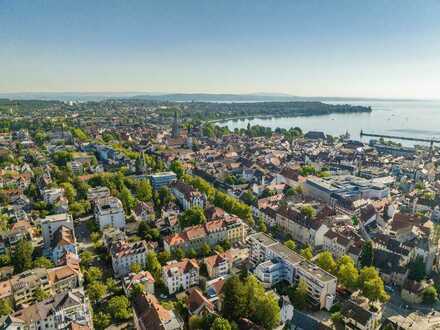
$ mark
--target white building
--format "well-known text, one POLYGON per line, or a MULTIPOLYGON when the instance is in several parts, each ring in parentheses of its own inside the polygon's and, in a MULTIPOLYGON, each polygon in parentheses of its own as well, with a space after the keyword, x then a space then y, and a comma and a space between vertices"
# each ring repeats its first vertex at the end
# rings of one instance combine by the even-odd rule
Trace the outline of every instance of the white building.
POLYGON ((251 247, 249 260, 255 268, 254 273, 266 287, 270 287, 281 281, 286 281, 292 284, 298 282, 301 278, 307 284, 309 297, 312 303, 316 304, 320 308, 330 309, 336 294, 337 278, 319 267, 305 259, 279 242, 262 233, 258 233, 248 237, 251 247))
POLYGON ((62 226, 69 228, 74 232, 74 225, 73 220, 71 215, 67 213, 57 214, 48 216, 41 220, 42 235, 44 242, 44 248, 47 249, 49 248, 51 243, 53 240, 56 231, 62 226))
POLYGON ((294 240, 301 242, 303 245, 307 244, 314 248, 322 246, 324 242, 324 234, 328 231, 328 227, 321 221, 316 219, 309 219, 302 214, 299 210, 289 207, 280 207, 276 212, 275 222, 284 232, 290 234, 294 240))
POLYGON ((92 202, 98 199, 106 198, 111 196, 111 194, 109 188, 104 186, 97 186, 99 187, 89 188, 87 194, 87 199, 92 202))
POLYGON ((108 197, 104 198, 95 200, 95 206, 94 210, 95 218, 99 226, 101 231, 108 226, 114 227, 120 229, 124 229, 126 224, 125 221, 125 214, 122 203, 118 198, 114 197, 108 197))
POLYGON ((69 253, 74 255, 78 255, 76 243, 76 239, 73 230, 69 228, 64 226, 60 226, 55 232, 53 241, 51 242, 50 251, 44 251, 50 253, 50 257, 53 262, 56 265, 60 264, 61 261, 64 256, 69 253))
POLYGON ((172 191, 176 198, 179 203, 185 210, 194 207, 199 207, 204 208, 206 203, 206 199, 204 195, 200 192, 189 185, 180 181, 176 181, 172 186, 172 191))
POLYGON ((92 320, 91 313, 87 297, 82 289, 77 289, 73 291, 67 291, 63 293, 55 295, 47 299, 24 308, 6 317, 2 326, 3 329, 18 330, 26 329, 51 330, 56 330, 67 329, 74 325, 86 327, 92 329, 92 320))
POLYGON ((119 241, 111 245, 110 252, 112 261, 112 265, 115 276, 119 278, 126 276, 131 272, 131 266, 134 264, 139 264, 143 268, 146 266, 147 262, 148 247, 145 241, 132 242, 124 241, 119 241))
POLYGON ((165 266, 162 267, 162 278, 170 294, 182 291, 199 284, 199 265, 195 259, 188 259, 186 258, 179 262, 175 261, 168 262, 165 266))
POLYGON ((58 199, 64 196, 64 189, 62 188, 52 188, 48 189, 45 189, 42 193, 43 201, 50 205, 53 205, 56 201, 57 203, 58 199))

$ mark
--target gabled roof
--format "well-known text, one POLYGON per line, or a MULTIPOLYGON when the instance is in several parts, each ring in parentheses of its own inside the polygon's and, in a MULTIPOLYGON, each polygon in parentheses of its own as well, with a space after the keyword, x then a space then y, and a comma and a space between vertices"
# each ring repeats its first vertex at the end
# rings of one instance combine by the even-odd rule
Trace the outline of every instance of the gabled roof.
POLYGON ((198 314, 202 311, 200 310, 206 309, 207 312, 212 313, 214 310, 214 306, 203 294, 200 290, 196 288, 189 289, 187 305, 188 303, 188 308, 191 314, 198 314))

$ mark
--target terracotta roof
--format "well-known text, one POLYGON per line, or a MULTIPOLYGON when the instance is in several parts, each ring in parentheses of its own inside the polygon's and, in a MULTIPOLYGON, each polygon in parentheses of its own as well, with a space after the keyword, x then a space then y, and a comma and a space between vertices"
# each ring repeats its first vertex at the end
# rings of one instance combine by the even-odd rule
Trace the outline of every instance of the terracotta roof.
POLYGON ((80 269, 75 266, 71 264, 66 265, 50 269, 47 270, 48 274, 49 280, 51 283, 55 283, 64 279, 75 276, 79 276, 80 272, 80 269))
POLYGON ((185 258, 178 262, 172 262, 167 264, 162 267, 162 271, 167 272, 167 273, 175 269, 182 273, 186 273, 195 268, 195 269, 199 269, 199 267, 198 263, 196 259, 191 259, 185 258))
POLYGON ((203 294, 198 288, 193 288, 189 290, 187 303, 190 313, 193 313, 200 309, 201 307, 206 308, 209 312, 213 312, 214 310, 214 306, 203 294))
POLYGON ((166 329, 164 325, 165 324, 171 321, 173 317, 173 313, 162 307, 155 296, 150 294, 144 294, 135 298, 133 305, 133 307, 137 316, 138 322, 142 324, 144 329, 150 329, 159 330, 166 329))

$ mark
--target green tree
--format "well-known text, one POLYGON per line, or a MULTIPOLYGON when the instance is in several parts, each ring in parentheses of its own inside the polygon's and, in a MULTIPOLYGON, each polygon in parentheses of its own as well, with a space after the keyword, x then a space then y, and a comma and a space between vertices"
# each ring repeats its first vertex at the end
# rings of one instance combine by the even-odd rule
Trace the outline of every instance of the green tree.
POLYGON ((145 180, 141 180, 138 184, 136 188, 136 197, 141 201, 146 202, 151 201, 151 200, 153 196, 153 192, 152 187, 149 181, 145 180))
POLYGON ((305 204, 307 205, 303 205, 300 210, 302 214, 308 218, 309 219, 313 219, 316 215, 316 211, 311 205, 305 204))
POLYGON ((326 271, 331 273, 335 273, 337 265, 332 255, 329 251, 323 251, 316 256, 315 262, 317 265, 326 271))
POLYGON ((135 199, 131 193, 128 189, 129 188, 124 187, 121 191, 119 195, 119 199, 120 199, 123 205, 125 211, 129 214, 134 207, 135 205, 135 199))
POLYGON ((336 324, 337 323, 341 322, 343 318, 343 317, 340 311, 336 311, 338 312, 335 312, 331 314, 331 318, 332 322, 336 324))
POLYGON ((187 250, 185 254, 187 258, 195 258, 197 257, 197 253, 195 249, 193 248, 191 248, 187 250))
POLYGON ((34 260, 33 265, 34 269, 36 267, 50 269, 48 268, 53 268, 54 266, 53 262, 47 258, 43 256, 41 256, 34 260))
POLYGON ((7 266, 11 264, 11 256, 9 252, 10 251, 6 251, 6 253, 2 255, 0 255, 0 267, 7 266))
POLYGON ((100 268, 96 267, 91 267, 87 270, 86 274, 86 278, 88 283, 90 283, 101 280, 102 278, 102 272, 100 268))
POLYGON ((105 329, 111 325, 112 319, 109 313, 106 313, 101 311, 93 314, 93 324, 96 329, 101 330, 105 329))
POLYGON ((80 141, 83 142, 89 141, 90 139, 90 137, 82 129, 77 127, 72 129, 72 135, 80 141))
POLYGON ((171 164, 170 167, 171 171, 173 171, 179 179, 184 175, 185 171, 182 165, 178 160, 174 160, 171 164))
POLYGON ((74 187, 71 183, 67 182, 64 182, 59 185, 64 189, 64 194, 69 202, 70 204, 75 202, 75 201, 77 194, 77 193, 74 187))
POLYGON ((127 297, 123 296, 115 296, 110 299, 107 306, 108 311, 116 320, 121 321, 127 320, 131 315, 131 311, 129 302, 127 297))
POLYGON ((278 304, 277 300, 273 294, 265 294, 259 297, 255 297, 256 301, 257 300, 255 316, 253 318, 257 323, 264 327, 264 329, 273 329, 279 325, 280 319, 280 308, 278 304))
POLYGON ((258 221, 258 231, 261 232, 266 233, 267 231, 267 227, 265 221, 260 217, 258 221))
POLYGON ((367 241, 363 244, 359 260, 361 266, 364 267, 369 267, 373 265, 374 257, 374 252, 373 248, 372 241, 367 241))
POLYGON ((88 268, 93 260, 94 258, 93 254, 92 253, 88 251, 84 251, 80 256, 81 261, 81 265, 86 268, 88 268))
POLYGON ((89 284, 87 288, 87 292, 89 297, 92 302, 96 302, 100 300, 104 297, 107 292, 107 289, 106 285, 100 282, 96 281, 89 284))
POLYGON ((340 260, 338 266, 337 277, 341 284, 347 288, 352 290, 356 289, 358 285, 359 273, 353 261, 350 257, 345 255, 340 260))
POLYGON ((91 209, 91 206, 89 201, 83 201, 79 202, 74 202, 69 204, 69 209, 70 213, 72 213, 73 218, 76 219, 87 214, 91 209))
POLYGON ((210 328, 210 330, 231 330, 231 326, 228 320, 221 317, 217 317, 210 328))
POLYGON ((158 254, 157 258, 161 265, 163 265, 167 263, 167 262, 171 260, 171 253, 167 251, 163 251, 158 254))
POLYGON ((107 277, 105 284, 107 288, 108 291, 114 294, 115 294, 121 291, 121 287, 118 284, 114 278, 110 277, 108 279, 107 277))
POLYGON ((307 246, 300 250, 300 255, 306 259, 307 260, 311 260, 313 257, 313 252, 310 246, 307 245, 307 246))
POLYGON ((244 286, 240 280, 236 275, 231 275, 225 282, 223 289, 224 298, 223 301, 223 306, 222 314, 226 317, 231 320, 237 320, 246 314, 247 307, 246 294, 246 290, 244 286))
POLYGON ((423 301, 425 304, 432 305, 436 302, 438 298, 438 294, 436 288, 433 286, 428 286, 430 287, 425 288, 423 292, 423 301))
POLYGON ((52 153, 52 158, 55 164, 59 166, 66 166, 67 162, 71 161, 72 159, 72 155, 70 152, 66 151, 58 151, 53 154, 52 153))
POLYGON ((185 251, 181 248, 180 247, 175 250, 175 255, 176 259, 180 261, 181 259, 185 257, 185 251))
POLYGON ((200 251, 202 256, 206 256, 205 257, 210 255, 211 254, 211 250, 210 246, 206 243, 205 243, 201 246, 200 251))
POLYGON ((307 301, 307 294, 308 287, 306 282, 302 279, 300 279, 296 288, 294 291, 293 298, 292 300, 296 307, 300 309, 304 309, 306 307, 307 301))
POLYGON ((188 324, 188 326, 190 330, 198 330, 203 329, 203 319, 200 317, 196 315, 192 315, 189 319, 188 324))
POLYGON ((384 289, 384 285, 382 280, 379 275, 378 271, 373 267, 365 267, 360 271, 359 278, 359 285, 362 291, 363 295, 373 301, 378 300, 384 302, 386 302, 389 298, 384 289))
POLYGON ((179 219, 180 225, 183 228, 196 225, 205 223, 206 221, 206 217, 202 208, 198 207, 192 207, 192 208, 185 210, 181 215, 179 219))
POLYGON ((293 251, 295 251, 296 247, 296 245, 295 241, 291 240, 288 240, 284 242, 284 245, 293 251))
POLYGON ((12 257, 12 262, 14 266, 14 270, 16 273, 20 273, 28 269, 31 269, 33 265, 32 260, 33 249, 32 244, 30 241, 22 239, 18 242, 16 246, 15 251, 12 257))
POLYGON ((171 202, 175 200, 175 198, 168 187, 164 186, 165 187, 161 187, 158 192, 156 201, 156 205, 159 209, 164 207, 168 205, 171 202))
POLYGON ((159 261, 155 252, 149 252, 147 255, 147 269, 153 276, 156 280, 159 280, 161 277, 161 265, 159 261))
POLYGON ((138 263, 132 263, 130 267, 130 271, 133 273, 138 273, 142 270, 142 266, 138 263))
POLYGON ((426 276, 426 267, 422 256, 417 256, 415 259, 410 262, 409 267, 409 271, 408 278, 415 281, 419 281, 423 280, 426 276))
POLYGON ((13 310, 8 300, 6 299, 1 299, 0 302, 0 316, 5 316, 10 314, 14 311, 13 310))
POLYGON ((40 302, 46 299, 50 296, 48 292, 46 292, 39 287, 34 291, 34 299, 39 302, 40 302))

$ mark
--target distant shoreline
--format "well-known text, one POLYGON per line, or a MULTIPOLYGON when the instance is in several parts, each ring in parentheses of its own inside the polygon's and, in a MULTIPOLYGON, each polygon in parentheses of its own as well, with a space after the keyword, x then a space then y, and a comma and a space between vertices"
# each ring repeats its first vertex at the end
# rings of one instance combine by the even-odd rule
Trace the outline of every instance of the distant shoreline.
POLYGON ((343 114, 366 113, 370 113, 373 111, 366 111, 362 112, 356 111, 352 111, 354 112, 343 112, 345 113, 336 112, 320 114, 294 114, 290 115, 286 114, 274 115, 267 114, 269 115, 254 115, 242 116, 225 118, 219 119, 208 120, 205 122, 210 123, 217 123, 233 121, 237 121, 249 119, 251 120, 256 119, 262 119, 281 118, 286 117, 284 118, 306 117, 321 116, 325 116, 335 114, 343 114))

